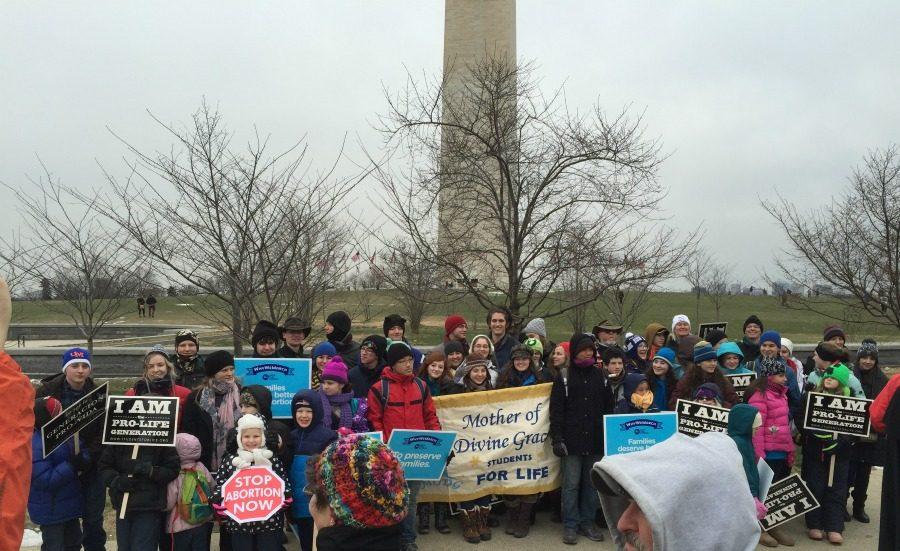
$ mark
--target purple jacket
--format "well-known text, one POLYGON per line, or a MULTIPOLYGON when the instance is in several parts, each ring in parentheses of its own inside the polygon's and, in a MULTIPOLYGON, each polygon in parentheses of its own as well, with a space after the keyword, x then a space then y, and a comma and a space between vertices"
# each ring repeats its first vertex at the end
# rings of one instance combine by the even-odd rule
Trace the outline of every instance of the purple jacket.
POLYGON ((787 386, 769 382, 764 392, 755 392, 750 398, 748 403, 759 410, 762 420, 762 425, 752 440, 757 458, 765 458, 766 451, 784 451, 792 458, 795 449, 791 434, 787 394, 788 390, 787 386))

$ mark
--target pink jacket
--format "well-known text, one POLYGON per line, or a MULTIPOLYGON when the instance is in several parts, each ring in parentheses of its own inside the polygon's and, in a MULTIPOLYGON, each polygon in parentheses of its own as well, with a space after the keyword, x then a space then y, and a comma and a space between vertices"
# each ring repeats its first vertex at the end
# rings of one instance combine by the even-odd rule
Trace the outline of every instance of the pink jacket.
POLYGON ((757 459, 765 457, 767 451, 782 451, 788 453, 788 462, 792 464, 795 448, 791 433, 787 395, 787 386, 769 382, 764 392, 754 392, 748 403, 759 410, 762 420, 762 425, 752 439, 757 459))
MULTIPOLYGON (((179 500, 184 477, 183 472, 179 472, 177 478, 169 483, 167 489, 167 512, 166 533, 175 533, 194 528, 197 526, 188 523, 182 519, 178 512, 177 505, 179 500)), ((189 469, 194 469, 202 476, 206 477, 212 491, 215 487, 215 482, 208 470, 202 463, 198 461, 182 460, 181 466, 182 470, 189 469)))

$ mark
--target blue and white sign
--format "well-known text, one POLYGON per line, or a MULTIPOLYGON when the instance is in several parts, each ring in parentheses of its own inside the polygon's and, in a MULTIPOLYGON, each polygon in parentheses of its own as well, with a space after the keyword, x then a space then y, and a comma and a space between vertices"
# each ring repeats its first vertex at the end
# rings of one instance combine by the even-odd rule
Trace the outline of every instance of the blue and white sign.
POLYGON ((451 431, 410 430, 402 429, 395 429, 391 434, 388 447, 392 449, 403 466, 406 480, 416 480, 435 481, 440 480, 446 467, 447 459, 456 438, 456 433, 451 431))
POLYGON ((604 455, 613 455, 631 453, 644 450, 671 437, 677 430, 677 414, 673 412, 661 412, 657 413, 604 415, 604 455))
POLYGON ((360 434, 362 434, 373 438, 378 441, 383 443, 383 432, 381 431, 373 431, 371 432, 364 432, 360 434))
POLYGON ((242 386, 261 385, 266 387, 272 392, 272 418, 291 418, 291 400, 297 391, 310 388, 312 362, 307 358, 288 359, 284 358, 236 358, 235 363, 235 375, 240 379, 242 386))

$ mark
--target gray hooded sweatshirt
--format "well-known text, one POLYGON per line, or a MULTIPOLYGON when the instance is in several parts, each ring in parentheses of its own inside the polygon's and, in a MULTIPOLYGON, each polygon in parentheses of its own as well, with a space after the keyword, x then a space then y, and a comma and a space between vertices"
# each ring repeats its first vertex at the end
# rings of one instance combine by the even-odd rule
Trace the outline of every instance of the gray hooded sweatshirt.
POLYGON ((668 439, 644 451, 605 457, 593 466, 592 481, 599 490, 628 496, 635 501, 647 518, 652 528, 654 551, 679 551, 689 549, 709 551, 754 551, 761 531, 756 516, 755 502, 746 488, 747 483, 740 454, 733 440, 723 433, 706 433, 693 438, 677 433, 668 439))

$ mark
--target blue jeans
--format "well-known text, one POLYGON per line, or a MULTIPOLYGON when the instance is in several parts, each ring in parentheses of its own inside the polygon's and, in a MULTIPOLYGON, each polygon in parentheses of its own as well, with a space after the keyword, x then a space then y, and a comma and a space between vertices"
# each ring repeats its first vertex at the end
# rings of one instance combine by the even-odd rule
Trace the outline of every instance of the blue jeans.
POLYGON ((562 491, 562 513, 564 525, 568 529, 575 529, 581 526, 585 527, 593 525, 598 505, 598 495, 591 482, 590 474, 594 464, 601 459, 600 455, 577 455, 561 457, 561 462, 563 474, 562 491))
POLYGON ((76 518, 65 522, 47 525, 40 525, 42 540, 41 551, 79 551, 81 548, 81 526, 78 518, 76 518))
POLYGON ((159 532, 160 516, 165 513, 154 511, 135 511, 126 513, 126 519, 119 519, 117 511, 116 518, 116 538, 119 551, 157 551, 159 543, 159 532))
POLYGON ((107 535, 103 527, 103 515, 106 504, 106 489, 96 469, 83 476, 81 481, 84 504, 84 515, 82 519, 82 544, 85 551, 105 551, 107 535))
POLYGON ((401 544, 406 544, 415 542, 417 537, 416 526, 416 520, 417 498, 421 487, 421 483, 417 481, 408 481, 409 495, 409 502, 408 513, 401 524, 401 533, 400 540, 401 544))

